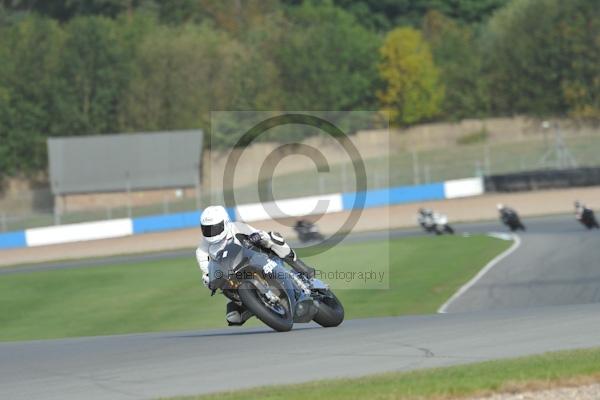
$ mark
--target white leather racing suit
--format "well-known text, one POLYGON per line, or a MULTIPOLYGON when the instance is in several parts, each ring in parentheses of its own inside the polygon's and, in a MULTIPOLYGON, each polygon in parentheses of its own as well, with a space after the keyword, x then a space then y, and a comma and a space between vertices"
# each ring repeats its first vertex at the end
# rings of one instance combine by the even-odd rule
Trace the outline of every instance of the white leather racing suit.
MULTIPOLYGON (((235 235, 241 233, 249 236, 253 233, 259 232, 263 243, 262 246, 271 250, 278 256, 285 261, 296 270, 298 270, 297 265, 300 261, 297 258, 295 253, 278 232, 267 232, 258 230, 248 224, 241 222, 229 222, 227 228, 228 230, 226 238, 217 243, 212 244, 202 240, 196 251, 196 258, 203 275, 203 281, 207 286, 208 282, 208 268, 209 260, 215 256, 230 240, 234 240, 237 244, 241 244, 235 235)), ((298 272, 306 273, 306 271, 299 270, 298 272)))

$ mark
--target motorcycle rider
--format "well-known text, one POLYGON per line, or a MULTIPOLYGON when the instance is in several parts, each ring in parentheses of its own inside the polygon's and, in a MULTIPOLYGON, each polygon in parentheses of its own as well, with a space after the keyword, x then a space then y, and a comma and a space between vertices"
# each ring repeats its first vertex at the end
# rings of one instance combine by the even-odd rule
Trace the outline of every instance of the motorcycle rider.
POLYGON ((498 203, 497 208, 500 214, 500 218, 503 223, 511 228, 511 230, 518 229, 525 230, 525 226, 521 222, 517 212, 515 210, 500 203, 498 203), (511 226, 512 222, 514 226, 514 222, 518 222, 515 227, 511 226))
POLYGON ((513 215, 517 215, 516 211, 515 210, 504 205, 505 204, 497 203, 497 208, 500 214, 502 220, 504 221, 509 217, 513 215))
POLYGON ((446 215, 436 212, 434 210, 426 208, 420 208, 418 211, 417 219, 422 228, 427 232, 433 232, 439 236, 445 232, 451 234, 455 232, 448 223, 448 220, 446 215))
POLYGON ((418 216, 417 216, 419 224, 425 228, 426 226, 430 224, 433 218, 433 210, 425 208, 419 208, 418 212, 418 216))
POLYGON ((578 200, 574 202, 575 210, 575 215, 577 220, 583 223, 587 226, 584 221, 584 218, 592 220, 591 226, 597 226, 597 224, 593 210, 578 200))
POLYGON ((293 228, 297 234, 298 238, 301 242, 308 242, 312 240, 323 240, 324 238, 321 234, 316 224, 307 219, 299 219, 295 224, 293 228))
MULTIPOLYGON (((202 271, 203 284, 209 288, 208 263, 230 240, 240 244, 235 235, 239 233, 247 235, 252 243, 261 247, 272 251, 295 270, 309 280, 314 277, 315 270, 298 258, 294 250, 288 245, 280 234, 276 232, 267 232, 259 230, 243 222, 231 222, 228 214, 223 206, 209 206, 202 212, 200 220, 203 238, 196 251, 196 258, 199 266, 202 271)), ((241 325, 253 315, 240 304, 230 301, 226 308, 226 319, 229 325, 241 325)))
POLYGON ((577 199, 574 203, 575 209, 576 219, 581 220, 586 212, 593 211, 578 200, 577 199))
POLYGON ((585 210, 585 206, 578 200, 577 199, 574 203, 575 211, 575 215, 577 220, 581 220, 583 216, 585 210))

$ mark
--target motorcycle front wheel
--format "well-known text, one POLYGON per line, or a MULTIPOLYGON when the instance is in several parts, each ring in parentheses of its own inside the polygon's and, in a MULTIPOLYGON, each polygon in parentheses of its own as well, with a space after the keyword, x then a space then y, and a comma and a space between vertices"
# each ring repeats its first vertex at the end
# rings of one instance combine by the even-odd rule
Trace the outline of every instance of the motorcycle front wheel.
POLYGON ((324 327, 335 327, 340 325, 344 319, 344 309, 341 303, 333 293, 329 290, 327 290, 322 298, 318 301, 317 308, 318 310, 313 319, 315 322, 324 327))
POLYGON ((273 329, 279 332, 291 331, 293 324, 293 317, 289 307, 289 303, 288 299, 281 299, 288 304, 282 305, 281 304, 275 305, 271 304, 256 288, 251 282, 247 281, 241 283, 238 289, 239 296, 243 304, 261 321, 273 329))

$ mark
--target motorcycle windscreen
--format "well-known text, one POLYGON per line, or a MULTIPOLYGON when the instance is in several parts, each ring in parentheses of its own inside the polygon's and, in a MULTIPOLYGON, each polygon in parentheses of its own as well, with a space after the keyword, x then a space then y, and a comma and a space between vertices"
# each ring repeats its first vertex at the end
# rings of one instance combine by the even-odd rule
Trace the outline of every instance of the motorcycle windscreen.
POLYGON ((234 243, 230 243, 223 248, 217 255, 214 260, 211 260, 208 267, 209 271, 209 287, 212 289, 218 289, 222 288, 226 281, 234 276, 236 268, 237 268, 244 263, 244 248, 234 243))

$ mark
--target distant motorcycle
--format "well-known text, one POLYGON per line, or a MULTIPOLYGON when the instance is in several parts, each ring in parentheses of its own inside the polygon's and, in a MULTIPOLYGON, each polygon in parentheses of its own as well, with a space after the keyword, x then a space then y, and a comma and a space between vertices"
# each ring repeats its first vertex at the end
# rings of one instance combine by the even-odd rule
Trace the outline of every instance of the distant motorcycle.
POLYGON ((419 212, 418 219, 419 223, 424 230, 428 233, 435 233, 436 235, 440 235, 444 233, 453 234, 455 233, 454 229, 448 224, 448 219, 446 215, 438 213, 433 212, 429 210, 420 210, 419 212))
POLYGON ((299 240, 303 243, 314 241, 323 241, 324 237, 319 231, 317 226, 311 222, 306 220, 298 220, 295 225, 294 229, 297 234, 299 240))
POLYGON ((508 208, 504 208, 504 209, 500 211, 501 216, 500 217, 501 221, 513 232, 519 230, 525 231, 527 229, 521 221, 517 213, 513 210, 508 208))
POLYGON ((600 229, 600 225, 599 225, 594 213, 590 208, 584 207, 581 211, 576 214, 576 219, 580 221, 582 225, 584 225, 588 229, 600 229))

